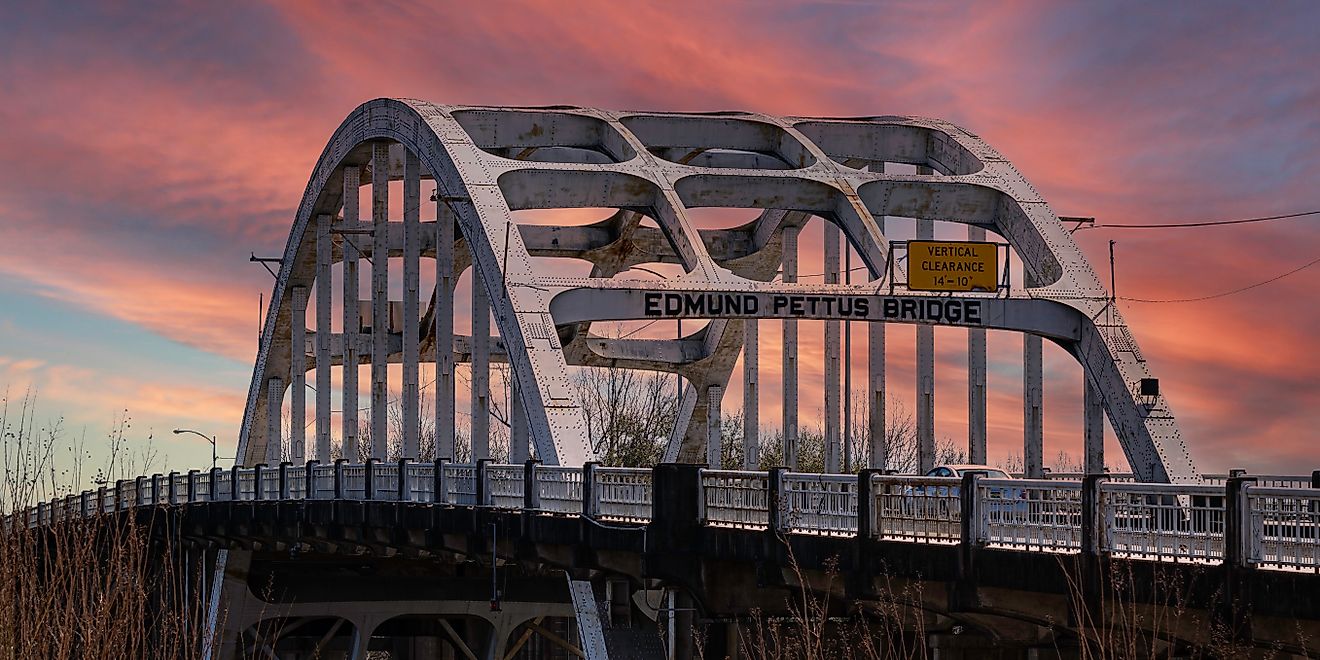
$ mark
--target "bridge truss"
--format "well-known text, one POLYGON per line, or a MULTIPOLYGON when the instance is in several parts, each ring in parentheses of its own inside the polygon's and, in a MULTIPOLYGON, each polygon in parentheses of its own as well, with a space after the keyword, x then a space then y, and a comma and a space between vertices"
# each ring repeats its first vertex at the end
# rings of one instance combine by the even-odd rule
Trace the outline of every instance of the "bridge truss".
MULTIPOLYGON (((869 321, 869 400, 872 437, 884 434, 884 327, 891 322, 918 324, 918 426, 922 467, 933 462, 933 325, 969 327, 971 458, 985 458, 985 329, 1024 332, 1027 473, 1040 473, 1041 337, 1057 343, 1080 363, 1086 378, 1087 468, 1099 471, 1103 441, 1101 413, 1107 414, 1135 474, 1142 481, 1196 482, 1200 478, 1163 396, 1143 396, 1138 384, 1151 375, 1121 315, 1057 216, 1011 163, 976 136, 945 121, 910 117, 815 119, 744 113, 691 114, 616 112, 574 107, 512 108, 450 106, 409 99, 377 99, 355 109, 330 139, 311 176, 287 244, 264 328, 241 430, 238 463, 329 460, 332 449, 332 368, 341 367, 342 455, 358 454, 360 409, 369 409, 369 455, 385 458, 390 363, 401 363, 403 456, 423 459, 454 457, 456 363, 471 361, 473 459, 487 455, 491 360, 509 362, 511 373, 512 461, 525 460, 530 443, 545 464, 576 465, 595 459, 568 366, 606 366, 677 373, 687 381, 666 461, 711 462, 719 456, 719 405, 740 353, 744 355, 748 443, 756 441, 758 318, 783 318, 785 457, 793 462, 797 421, 797 321, 825 318, 827 466, 840 468, 839 327, 843 321, 869 321), (1020 291, 948 296, 911 291, 891 280, 885 216, 915 218, 919 237, 932 237, 935 220, 965 224, 972 240, 998 233, 1022 260, 1026 287, 1020 291), (662 318, 710 318, 704 329, 677 339, 610 338, 592 333, 592 321, 662 318), (797 282, 798 232, 812 216, 825 219, 826 283, 797 282), (616 208, 608 218, 585 227, 518 224, 513 214, 523 209, 616 208), (420 364, 435 364, 436 457, 420 455, 420 364), (697 229, 690 210, 707 206, 759 211, 754 222, 726 229, 697 229), (472 335, 454 335, 455 283, 472 266, 472 335), (590 277, 564 277, 538 271, 538 257, 571 257, 592 263, 590 277), (839 234, 870 272, 863 283, 839 283, 839 234), (630 269, 649 263, 679 264, 682 276, 654 281, 630 269), (390 259, 402 262, 402 304, 390 301, 390 259), (358 367, 370 363, 370 406, 358 402, 358 367), (423 310, 420 269, 432 265, 436 284, 423 310), (307 374, 314 377, 312 438, 305 430, 307 374), (391 216, 390 182, 402 181, 401 212, 391 216), (365 188, 372 200, 370 218, 359 218, 359 193, 365 188), (371 276, 368 300, 360 300, 359 279, 369 265, 371 276), (833 300, 810 314, 790 302, 833 300), (286 435, 280 422, 286 395, 292 420, 286 435), (423 179, 435 184, 430 206, 421 191, 423 179), (678 295, 679 309, 670 315, 666 294, 678 295), (488 321, 493 316, 500 338, 492 339, 488 321), (338 264, 343 275, 336 287, 331 267, 338 264)), ((870 443, 867 464, 884 467, 883 443, 870 443)))

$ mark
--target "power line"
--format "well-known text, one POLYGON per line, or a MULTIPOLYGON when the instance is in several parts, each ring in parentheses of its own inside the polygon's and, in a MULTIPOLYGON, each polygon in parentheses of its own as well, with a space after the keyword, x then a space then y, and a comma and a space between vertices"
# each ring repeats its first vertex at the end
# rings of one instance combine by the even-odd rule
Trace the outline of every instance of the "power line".
POLYGON ((1207 221, 1176 223, 1144 224, 1095 224, 1079 227, 1077 231, 1093 229, 1156 229, 1179 228, 1191 228, 1217 226, 1245 224, 1297 218, 1320 215, 1320 209, 1288 214, 1217 221, 1207 221))
POLYGON ((1263 281, 1220 293, 1197 297, 1178 299, 1146 299, 1127 297, 1118 297, 1122 301, 1141 303, 1184 303, 1197 302, 1219 298, 1243 292, 1269 284, 1295 274, 1320 263, 1320 256, 1309 262, 1289 271, 1263 281))

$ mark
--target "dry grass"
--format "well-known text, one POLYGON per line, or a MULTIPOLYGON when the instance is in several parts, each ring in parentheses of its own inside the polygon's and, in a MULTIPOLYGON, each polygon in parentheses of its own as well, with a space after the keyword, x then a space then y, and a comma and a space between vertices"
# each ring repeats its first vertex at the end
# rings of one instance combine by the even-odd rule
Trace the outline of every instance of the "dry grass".
MULTIPOLYGON (((205 609, 201 597, 201 573, 186 571, 185 548, 162 515, 140 523, 130 515, 122 514, 59 522, 31 531, 18 524, 0 527, 0 659, 65 658, 109 660, 151 658, 195 658, 201 653, 205 609)), ((0 459, 0 507, 7 512, 21 511, 46 498, 72 493, 80 484, 87 455, 80 446, 67 445, 73 461, 61 467, 56 459, 67 449, 61 423, 35 424, 35 395, 29 391, 18 403, 0 399, 0 431, 3 435, 3 455, 0 459)), ((111 480, 127 470, 141 468, 142 455, 130 456, 125 450, 129 421, 126 415, 116 421, 109 438, 111 458, 94 473, 98 479, 111 480)))

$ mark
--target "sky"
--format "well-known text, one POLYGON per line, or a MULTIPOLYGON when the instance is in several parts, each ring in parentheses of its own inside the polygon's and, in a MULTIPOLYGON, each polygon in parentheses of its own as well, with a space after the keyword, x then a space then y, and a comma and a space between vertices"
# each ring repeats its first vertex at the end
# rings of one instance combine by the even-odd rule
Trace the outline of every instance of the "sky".
MULTIPOLYGON (((1308 2, 1086 3, 1018 2, 596 2, 376 3, 235 1, 223 3, 8 3, 0 12, 0 231, 0 381, 12 411, 35 390, 38 423, 99 448, 117 421, 128 419, 132 445, 156 449, 161 470, 209 464, 208 443, 168 431, 181 426, 217 436, 222 456, 232 456, 257 344, 259 296, 270 296, 272 278, 247 256, 280 254, 310 170, 336 125, 360 102, 387 95, 460 104, 569 105, 672 111, 745 110, 804 116, 920 115, 947 119, 982 137, 1010 159, 1061 215, 1094 216, 1102 223, 1146 224, 1228 219, 1320 210, 1320 4, 1308 2)), ((1298 473, 1320 468, 1319 266, 1247 292, 1194 303, 1121 303, 1124 311, 1202 469, 1298 473)), ((1195 230, 1089 230, 1075 237, 1106 280, 1108 240, 1116 240, 1118 294, 1158 300, 1205 296, 1263 281, 1320 257, 1320 219, 1312 218, 1195 230)), ((1006 456, 1021 449, 1020 338, 991 334, 991 456, 1006 456)), ((1058 348, 1046 347, 1046 457, 1080 448, 1080 372, 1058 348)), ((966 432, 963 332, 940 331, 936 434, 960 441, 966 432)), ((911 328, 894 329, 891 391, 911 391, 911 328)), ((777 370, 778 346, 762 347, 762 369, 777 370)), ((864 354, 858 353, 856 382, 864 383, 864 354)), ((763 408, 762 421, 778 420, 778 409, 763 408)))

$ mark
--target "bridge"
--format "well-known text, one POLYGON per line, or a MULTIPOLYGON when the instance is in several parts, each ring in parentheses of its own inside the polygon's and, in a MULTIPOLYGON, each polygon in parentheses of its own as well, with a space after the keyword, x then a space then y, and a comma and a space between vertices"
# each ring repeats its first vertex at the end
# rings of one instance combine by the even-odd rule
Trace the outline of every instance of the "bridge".
POLYGON ((206 566, 222 565, 213 594, 227 594, 220 655, 249 654, 266 644, 278 658, 338 652, 357 659, 383 647, 404 658, 439 657, 441 645, 474 657, 513 657, 546 616, 574 621, 580 641, 569 642, 547 631, 563 646, 584 657, 647 656, 632 619, 648 614, 666 626, 676 654, 692 654, 692 641, 681 632, 699 625, 712 652, 738 656, 741 619, 753 611, 792 615, 794 591, 812 589, 839 599, 825 610, 895 606, 930 620, 902 624, 922 631, 934 648, 975 657, 1021 650, 1055 654, 1088 642, 1113 643, 1101 621, 1125 588, 1149 620, 1128 622, 1122 633, 1158 635, 1207 647, 1220 635, 1266 649, 1307 653, 1320 625, 1320 473, 1304 478, 1229 476, 1223 484, 1179 485, 1111 481, 1104 474, 1069 480, 915 477, 865 470, 855 475, 717 470, 690 464, 664 464, 651 468, 490 464, 345 462, 223 469, 143 477, 41 504, 26 514, 33 527, 104 515, 136 516, 205 548, 217 548, 206 566), (493 559, 479 578, 452 573, 453 557, 493 559), (1158 615, 1177 594, 1175 622, 1161 626, 1158 615), (420 614, 445 623, 441 631, 415 627, 420 614), (371 646, 381 635, 401 637, 413 645, 371 646), (322 626, 274 628, 274 622, 322 622, 322 626), (543 575, 563 571, 558 585, 543 575))
POLYGON ((823 119, 740 113, 691 114, 455 106, 381 98, 358 107, 331 137, 313 171, 276 274, 232 469, 145 477, 46 503, 18 515, 34 528, 101 515, 155 522, 200 551, 191 568, 210 574, 211 655, 446 657, 736 656, 747 651, 748 624, 819 614, 825 629, 855 615, 945 657, 1082 655, 1116 626, 1170 652, 1228 643, 1305 655, 1317 637, 1319 491, 1313 478, 1202 474, 1122 315, 1058 217, 1011 163, 972 133, 943 121, 910 117, 823 119), (949 325, 966 334, 970 462, 986 463, 987 330, 1023 334, 1023 480, 889 475, 885 328, 890 324, 916 325, 916 468, 934 467, 934 329, 949 325), (648 469, 601 466, 570 373, 581 366, 678 374, 683 391, 661 464, 648 469), (897 257, 912 246, 885 236, 893 217, 914 219, 917 240, 934 239, 936 223, 962 225, 970 243, 1001 240, 1005 275, 989 287, 949 294, 920 289, 897 257), (1083 385, 1084 472, 1074 480, 1048 479, 1043 460, 1043 338, 1075 358, 1083 385), (825 474, 800 473, 799 348, 803 321, 823 321, 825 474), (781 324, 782 467, 761 471, 760 328, 765 320, 781 324), (845 345, 855 323, 867 325, 866 437, 853 439, 845 345), (723 470, 722 405, 741 357, 743 470, 723 470), (508 364, 509 463, 492 463, 492 362, 508 364), (824 283, 800 282, 798 238, 813 218, 822 226, 824 283), (700 324, 677 338, 600 334, 599 323, 700 324), (525 212, 599 208, 604 218, 584 226, 525 222, 525 212), (1126 454, 1131 482, 1104 473, 1104 417, 1126 454), (732 227, 698 227, 700 209, 741 209, 754 219, 732 227), (470 333, 455 330, 457 282, 470 270, 470 333), (588 276, 565 276, 547 258, 589 263, 588 276), (468 411, 458 411, 459 363, 469 364, 468 411), (362 366, 370 364, 367 402, 359 401, 362 366), (423 395, 435 411, 426 442, 423 395), (370 197, 370 219, 360 218, 363 187, 370 197), (1170 624, 1159 608, 1173 608, 1186 617, 1170 624))

